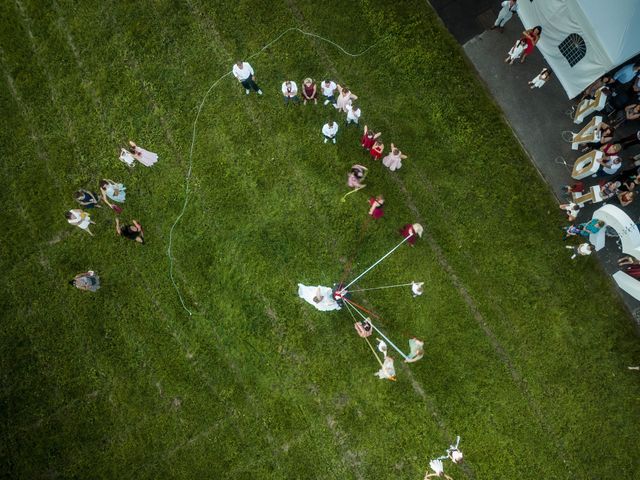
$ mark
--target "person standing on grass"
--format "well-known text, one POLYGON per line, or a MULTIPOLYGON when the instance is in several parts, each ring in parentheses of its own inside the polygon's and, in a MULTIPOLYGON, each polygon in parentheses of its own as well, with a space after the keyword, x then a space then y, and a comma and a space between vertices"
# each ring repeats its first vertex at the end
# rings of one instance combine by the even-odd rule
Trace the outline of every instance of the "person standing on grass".
POLYGON ((336 141, 336 136, 338 131, 338 127, 337 123, 331 120, 322 127, 322 133, 324 137, 324 143, 327 143, 330 139, 335 145, 336 141))
POLYGON ((331 80, 324 80, 321 84, 322 93, 325 98, 323 105, 327 105, 330 103, 334 105, 336 104, 335 92, 337 88, 337 84, 331 80))
POLYGON ((317 87, 315 83, 311 78, 306 78, 303 82, 303 102, 305 106, 309 100, 310 102, 312 99, 317 106, 317 97, 318 99, 317 87))
POLYGON ((65 213, 65 217, 70 225, 76 226, 88 232, 91 236, 95 236, 89 229, 90 224, 96 224, 91 219, 89 214, 80 209, 72 209, 65 213))
POLYGON ((334 105, 337 110, 346 113, 347 111, 347 106, 351 104, 354 99, 355 101, 358 97, 349 90, 348 88, 337 85, 337 87, 340 92, 337 98, 335 105, 334 105))
POLYGON ((291 100, 294 104, 299 104, 299 98, 297 94, 298 92, 298 88, 295 82, 290 80, 286 80, 282 85, 281 89, 282 91, 285 106, 289 106, 288 105, 291 100))
POLYGON ((98 275, 96 275, 94 271, 88 271, 76 275, 73 280, 70 281, 69 284, 81 290, 95 292, 100 288, 100 281, 98 275))
POLYGON ((383 158, 383 164, 387 167, 392 171, 399 170, 402 166, 402 160, 407 158, 406 154, 405 156, 392 142, 391 147, 391 151, 388 155, 383 158))
POLYGON ((259 86, 255 82, 255 74, 253 69, 249 63, 241 60, 237 60, 232 69, 232 73, 236 78, 244 87, 247 95, 249 95, 252 88, 257 94, 262 95, 262 91, 259 86))
POLYGON ((384 149, 384 145, 381 140, 380 138, 376 139, 370 150, 370 154, 374 160, 379 160, 382 156, 384 149))
POLYGON ((504 33, 504 25, 512 18, 513 14, 517 12, 518 9, 517 0, 506 0, 501 3, 501 9, 497 18, 494 24, 490 29, 493 30, 499 27, 500 33, 504 33))
POLYGON ((143 244, 145 243, 144 238, 144 232, 142 227, 136 220, 132 220, 132 225, 121 225, 118 218, 116 218, 115 222, 117 234, 124 237, 137 242, 143 244))
POLYGON ((361 145, 364 150, 368 152, 370 151, 376 140, 378 138, 381 136, 381 132, 375 132, 369 129, 367 125, 364 126, 364 131, 363 135, 361 139, 361 145))
POLYGON ((565 248, 573 250, 573 253, 571 257, 572 260, 579 256, 587 256, 591 254, 594 250, 594 246, 588 243, 583 243, 577 246, 566 246, 565 248))
POLYGON ((361 113, 361 109, 357 106, 352 103, 346 106, 347 115, 345 124, 347 127, 350 123, 354 123, 357 127, 361 113))

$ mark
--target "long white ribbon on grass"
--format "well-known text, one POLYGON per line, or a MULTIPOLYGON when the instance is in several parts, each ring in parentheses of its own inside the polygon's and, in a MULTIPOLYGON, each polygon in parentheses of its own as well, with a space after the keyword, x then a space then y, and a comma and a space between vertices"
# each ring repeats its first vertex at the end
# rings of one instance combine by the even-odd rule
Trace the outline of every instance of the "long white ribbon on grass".
MULTIPOLYGON (((174 277, 174 258, 172 253, 173 243, 173 236, 175 228, 182 218, 185 212, 189 202, 190 182, 193 164, 193 152, 196 139, 196 128, 199 117, 206 100, 213 89, 226 77, 233 73, 229 71, 213 82, 204 95, 200 103, 193 123, 192 138, 189 152, 187 173, 185 177, 184 194, 184 202, 181 210, 170 229, 167 253, 169 260, 169 276, 183 308, 190 316, 193 312, 187 307, 174 277)), ((351 57, 358 57, 363 55, 387 37, 384 37, 368 47, 360 53, 351 53, 336 43, 326 38, 311 32, 306 32, 296 27, 292 27, 285 30, 280 34, 261 48, 261 49, 247 57, 247 61, 257 56, 288 33, 294 31, 298 32, 306 36, 312 37, 326 42, 334 46, 342 53, 351 57)))

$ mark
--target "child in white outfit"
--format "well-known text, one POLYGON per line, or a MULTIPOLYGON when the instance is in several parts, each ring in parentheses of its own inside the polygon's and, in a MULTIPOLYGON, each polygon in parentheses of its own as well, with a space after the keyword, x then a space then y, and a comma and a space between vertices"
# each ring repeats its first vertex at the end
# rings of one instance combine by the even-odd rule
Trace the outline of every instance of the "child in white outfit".
POLYGON ((528 83, 531 89, 537 88, 541 88, 547 81, 551 77, 551 72, 548 68, 543 68, 541 72, 535 77, 530 81, 528 83))
POLYGON ((513 47, 509 50, 508 55, 505 59, 505 63, 513 64, 513 62, 521 57, 526 47, 526 43, 522 38, 516 41, 513 47))

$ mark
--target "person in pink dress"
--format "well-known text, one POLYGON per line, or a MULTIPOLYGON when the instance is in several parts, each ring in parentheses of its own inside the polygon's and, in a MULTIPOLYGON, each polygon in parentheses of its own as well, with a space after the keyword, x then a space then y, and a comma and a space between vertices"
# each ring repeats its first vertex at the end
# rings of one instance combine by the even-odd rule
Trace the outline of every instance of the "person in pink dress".
POLYGON ((158 155, 155 153, 144 149, 136 145, 133 141, 129 141, 129 151, 137 161, 146 166, 150 167, 155 164, 158 160, 158 155))
POLYGON ((362 184, 362 182, 366 176, 368 169, 362 165, 356 164, 352 166, 350 171, 348 175, 348 181, 347 183, 350 188, 356 189, 360 189, 365 187, 366 185, 362 184))

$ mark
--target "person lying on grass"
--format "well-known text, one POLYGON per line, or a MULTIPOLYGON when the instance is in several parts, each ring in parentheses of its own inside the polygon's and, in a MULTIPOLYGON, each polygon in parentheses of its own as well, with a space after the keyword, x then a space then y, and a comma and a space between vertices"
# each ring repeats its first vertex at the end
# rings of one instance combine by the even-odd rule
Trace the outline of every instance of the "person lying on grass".
POLYGON ((100 288, 100 283, 98 275, 95 274, 95 272, 90 270, 86 272, 80 273, 75 276, 74 279, 69 282, 69 284, 81 290, 95 292, 100 288))
POLYGON ((136 220, 132 220, 132 225, 121 225, 118 218, 116 218, 115 222, 117 234, 124 237, 137 242, 143 244, 145 243, 144 238, 144 234, 142 226, 136 220))
POLYGON ((95 193, 84 189, 79 189, 81 190, 76 191, 74 195, 75 199, 82 207, 87 208, 101 207, 99 204, 100 199, 95 193))
POLYGON ((89 228, 90 224, 96 224, 91 219, 89 214, 80 209, 72 209, 65 213, 65 217, 70 225, 76 226, 86 231, 92 236, 94 235, 89 228))

